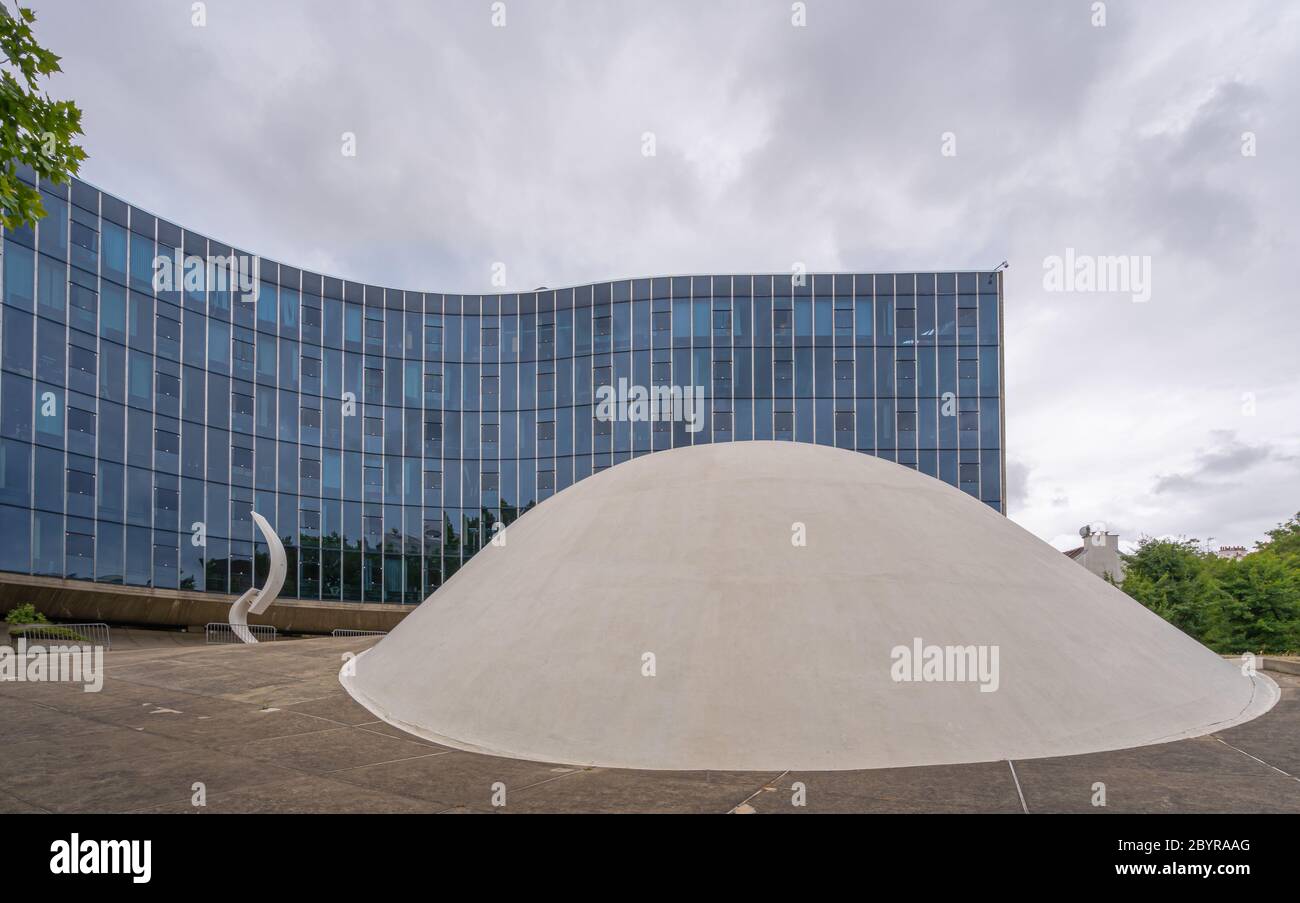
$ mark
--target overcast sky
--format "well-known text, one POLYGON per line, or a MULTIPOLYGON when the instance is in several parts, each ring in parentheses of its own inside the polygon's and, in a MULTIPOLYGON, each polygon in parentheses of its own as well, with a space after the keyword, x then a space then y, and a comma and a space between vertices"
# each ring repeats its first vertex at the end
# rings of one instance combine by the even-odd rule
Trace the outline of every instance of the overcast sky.
POLYGON ((883 3, 808 0, 804 27, 786 0, 722 2, 508 0, 504 2, 206 2, 206 26, 196 28, 191 0, 36 2, 38 38, 65 59, 50 91, 84 109, 85 179, 180 224, 285 263, 371 283, 418 290, 489 291, 492 263, 503 262, 512 289, 653 274, 787 271, 796 261, 815 271, 991 268, 1006 258, 1006 388, 1009 515, 1061 549, 1076 545, 1078 526, 1102 522, 1128 539, 1167 533, 1247 546, 1300 508, 1300 314, 1296 283, 1300 190, 1300 5, 1284 2, 1127 2, 1086 1, 883 3), (1134 303, 1130 293, 1048 291, 1043 261, 1070 248, 1078 254, 1150 257, 1150 301, 1134 303), (343 132, 355 134, 356 156, 342 154, 343 132), (505 27, 493 26, 493 6, 504 6, 505 27))

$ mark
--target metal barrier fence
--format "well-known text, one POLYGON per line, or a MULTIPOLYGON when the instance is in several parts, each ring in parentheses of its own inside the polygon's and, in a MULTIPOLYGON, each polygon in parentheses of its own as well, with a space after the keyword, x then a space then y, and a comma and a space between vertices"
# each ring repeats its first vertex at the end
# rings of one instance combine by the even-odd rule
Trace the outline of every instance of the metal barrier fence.
POLYGON ((12 625, 10 629, 11 639, 15 642, 19 639, 26 639, 29 644, 36 642, 60 642, 101 646, 106 650, 111 650, 111 638, 109 625, 103 622, 88 622, 86 623, 45 623, 12 625))
MULTIPOLYGON (((241 644, 246 641, 236 632, 236 627, 226 622, 210 622, 205 625, 205 643, 210 644, 241 644)), ((277 638, 277 629, 271 625, 241 625, 238 630, 247 632, 256 642, 274 642, 277 638)))
POLYGON ((331 633, 331 637, 347 637, 370 636, 386 636, 388 631, 334 628, 331 633))

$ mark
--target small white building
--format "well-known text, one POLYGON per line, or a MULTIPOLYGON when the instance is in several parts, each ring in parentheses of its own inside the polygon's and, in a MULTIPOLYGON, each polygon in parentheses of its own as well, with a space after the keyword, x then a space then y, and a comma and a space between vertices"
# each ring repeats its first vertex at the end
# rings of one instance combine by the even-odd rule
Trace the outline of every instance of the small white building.
POLYGON ((1094 530, 1090 525, 1086 525, 1078 531, 1083 540, 1083 546, 1065 552, 1064 554, 1096 575, 1105 579, 1108 575, 1117 583, 1122 583, 1124 578, 1124 568, 1122 560, 1119 556, 1119 536, 1104 529, 1094 530))
POLYGON ((1240 560, 1248 554, 1248 550, 1243 546, 1221 546, 1215 553, 1218 557, 1236 560, 1240 560))

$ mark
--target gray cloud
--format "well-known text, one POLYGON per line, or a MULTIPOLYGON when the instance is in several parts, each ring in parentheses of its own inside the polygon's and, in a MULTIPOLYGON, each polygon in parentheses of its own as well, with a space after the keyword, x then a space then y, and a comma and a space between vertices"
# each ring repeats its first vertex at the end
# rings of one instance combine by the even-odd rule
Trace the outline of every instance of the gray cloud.
MULTIPOLYGON (((1239 441, 1232 430, 1218 430, 1211 433, 1211 438, 1215 445, 1197 451, 1192 467, 1185 472, 1163 475, 1157 478, 1152 491, 1157 494, 1174 492, 1187 493, 1200 491, 1209 483, 1232 485, 1239 483, 1256 466, 1277 456, 1275 450, 1267 444, 1250 444, 1239 441)), ((1285 460, 1291 456, 1279 456, 1285 460)))
POLYGON ((1293 257, 1300 180, 1291 151, 1300 141, 1300 11, 1287 2, 1111 2, 1106 28, 1092 28, 1089 3, 812 1, 806 28, 791 28, 789 4, 509 0, 507 28, 492 28, 489 4, 210 0, 207 28, 192 28, 189 0, 39 3, 37 35, 66 59, 51 93, 75 98, 85 110, 88 179, 179 223, 288 263, 373 283, 413 289, 487 291, 492 263, 505 262, 511 287, 570 284, 621 275, 785 269, 798 260, 815 269, 987 267, 1007 258, 1007 480, 1014 518, 1043 538, 1073 534, 1081 523, 1102 520, 1152 534, 1194 532, 1246 543, 1290 512, 1300 481, 1281 457, 1300 451, 1293 257), (1083 253, 1151 255, 1154 293, 1146 305, 1115 296, 1047 294, 1040 264, 1069 246, 1083 253), (1272 449, 1237 487, 1186 449, 1211 430, 1232 430, 1241 446, 1272 449), (1242 157, 1240 132, 1257 134, 1258 156, 1242 157), (340 155, 341 133, 356 133, 358 156, 340 155), (941 155, 941 135, 955 134, 957 156, 941 155), (643 133, 654 132, 657 155, 641 155, 643 133), (1257 414, 1243 414, 1242 396, 1257 399, 1257 414))

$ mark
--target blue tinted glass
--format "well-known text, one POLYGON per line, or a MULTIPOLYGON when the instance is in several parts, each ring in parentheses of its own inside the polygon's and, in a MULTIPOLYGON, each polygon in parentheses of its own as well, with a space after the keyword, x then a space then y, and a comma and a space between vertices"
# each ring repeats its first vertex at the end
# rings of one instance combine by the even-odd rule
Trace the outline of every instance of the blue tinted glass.
POLYGON ((78 210, 71 231, 51 229, 35 251, 19 231, 5 239, 0 365, 0 503, 23 515, 7 523, 5 563, 22 572, 220 592, 237 591, 255 579, 251 509, 267 514, 287 538, 294 568, 285 595, 406 604, 443 582, 482 546, 492 527, 597 471, 641 454, 687 444, 777 438, 854 448, 914 466, 1001 508, 1000 327, 997 288, 956 296, 931 274, 910 275, 897 290, 894 277, 813 277, 810 285, 774 287, 771 277, 723 277, 611 283, 515 296, 423 296, 314 282, 282 267, 296 285, 262 284, 257 304, 221 305, 177 307, 151 289, 153 241, 78 210), (621 386, 700 388, 704 401, 698 424, 597 417, 595 388, 621 386), (67 267, 77 250, 98 254, 102 280, 67 267), (211 545, 205 550, 184 541, 194 520, 205 520, 211 545))

